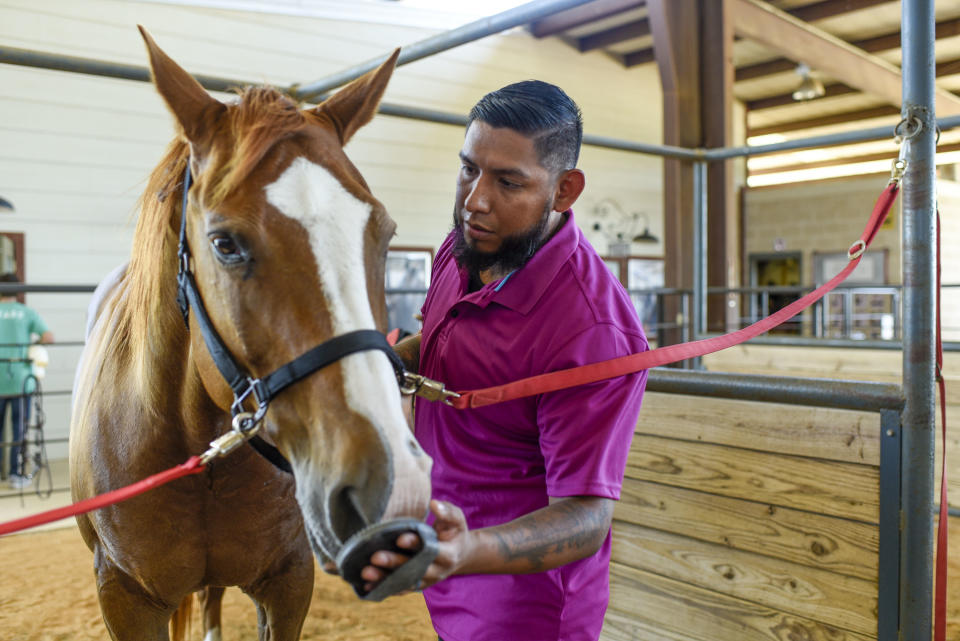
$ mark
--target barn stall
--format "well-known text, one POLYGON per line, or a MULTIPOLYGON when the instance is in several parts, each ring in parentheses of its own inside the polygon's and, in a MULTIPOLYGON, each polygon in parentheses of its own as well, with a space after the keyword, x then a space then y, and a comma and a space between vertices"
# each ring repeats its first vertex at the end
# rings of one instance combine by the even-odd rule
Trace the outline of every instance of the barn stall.
MULTIPOLYGON (((707 372, 654 371, 628 467, 623 499, 617 513, 613 595, 604 634, 611 638, 778 638, 790 634, 827 638, 922 638, 929 623, 932 540, 930 515, 933 491, 933 405, 931 320, 932 296, 931 271, 931 190, 922 184, 930 178, 932 146, 928 135, 910 145, 912 171, 904 192, 904 306, 902 350, 915 357, 902 360, 902 386, 894 366, 882 369, 895 382, 861 383, 800 380, 789 369, 737 375, 711 373, 736 369, 730 361, 706 358, 707 372), (897 525, 901 511, 912 516, 901 533, 897 525)), ((662 154, 687 165, 699 186, 696 209, 705 207, 704 185, 708 163, 769 150, 682 149, 594 137, 587 142, 600 149, 662 154)), ((929 5, 904 2, 904 78, 920 77, 922 47, 931 43, 929 5)), ((694 228, 692 317, 703 318, 706 306, 706 241, 702 222, 694 228)), ((809 349, 793 348, 780 361, 807 364, 808 371, 822 376, 845 358, 840 353, 809 359, 809 349)), ((391 115, 459 124, 451 114, 400 108, 391 115)), ((904 84, 909 104, 926 105, 922 81, 904 84)), ((33 61, 15 61, 6 47, 7 62, 58 69, 36 52, 33 61)), ((422 221, 420 234, 433 240, 436 222, 422 221)), ((890 135, 887 129, 862 133, 863 140, 890 135)), ((367 141, 366 153, 376 155, 380 139, 367 141)), ((174 30, 175 12, 159 10, 174 30)), ((21 169, 25 184, 43 179, 21 169)), ((78 326, 77 305, 65 325, 78 326)), ((702 321, 691 330, 695 337, 706 331, 702 321)), ((947 118, 939 124, 944 131, 957 124, 947 118)), ((53 271, 44 273, 47 280, 61 280, 53 271)), ((854 381, 865 379, 840 366, 854 381)), ((435 195, 436 202, 450 202, 444 193, 435 195)), ((408 129, 391 142, 401 145, 408 129)), ((829 143, 823 139, 794 145, 829 143)), ((409 243, 429 242, 411 236, 409 243)), ((420 92, 407 87, 407 97, 420 92)))

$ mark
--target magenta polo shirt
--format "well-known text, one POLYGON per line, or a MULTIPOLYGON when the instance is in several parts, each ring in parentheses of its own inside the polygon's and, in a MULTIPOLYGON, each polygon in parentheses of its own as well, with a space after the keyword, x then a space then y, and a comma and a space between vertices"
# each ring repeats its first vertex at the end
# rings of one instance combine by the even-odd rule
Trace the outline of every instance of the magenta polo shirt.
MULTIPOLYGON (((458 267, 450 252, 453 236, 448 236, 438 251, 423 312, 420 373, 444 382, 449 390, 468 390, 501 384, 525 377, 617 357, 649 349, 639 319, 626 292, 584 237, 568 211, 568 220, 522 269, 468 294, 468 275, 458 267)), ((433 497, 461 506, 470 529, 501 524, 548 505, 548 497, 587 495, 618 499, 626 462, 646 380, 647 372, 476 409, 458 410, 440 403, 420 401, 416 409, 416 438, 433 459, 433 497)), ((610 534, 600 550, 590 557, 543 573, 520 575, 468 575, 451 577, 424 592, 433 623, 443 641, 554 641, 595 640, 599 636, 609 596, 610 534)))

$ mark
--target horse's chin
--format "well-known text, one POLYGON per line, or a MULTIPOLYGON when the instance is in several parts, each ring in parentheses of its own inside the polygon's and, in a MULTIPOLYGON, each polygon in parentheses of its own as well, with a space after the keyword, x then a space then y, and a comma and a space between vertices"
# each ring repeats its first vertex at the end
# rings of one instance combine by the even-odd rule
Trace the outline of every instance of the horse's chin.
POLYGON ((323 513, 318 513, 308 497, 301 497, 298 492, 297 500, 302 514, 306 532, 312 551, 318 562, 323 565, 334 560, 342 547, 342 543, 325 521, 323 513))
POLYGON ((338 574, 336 563, 333 560, 334 557, 327 554, 319 543, 318 538, 314 533, 312 527, 308 526, 306 528, 307 536, 312 552, 321 568, 325 572, 329 574, 338 574))

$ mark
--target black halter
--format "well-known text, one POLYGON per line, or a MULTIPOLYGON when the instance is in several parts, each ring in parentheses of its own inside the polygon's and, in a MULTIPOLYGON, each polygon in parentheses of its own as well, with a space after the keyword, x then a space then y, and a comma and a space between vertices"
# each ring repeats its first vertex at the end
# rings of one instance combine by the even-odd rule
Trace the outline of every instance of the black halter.
MULTIPOLYGON (((379 350, 387 355, 401 385, 404 380, 404 369, 401 361, 387 342, 383 334, 375 330, 356 330, 333 338, 311 349, 263 378, 253 378, 238 365, 214 327, 205 308, 190 267, 190 252, 186 237, 186 221, 191 174, 188 160, 183 183, 183 195, 178 252, 178 286, 177 301, 188 327, 189 312, 192 307, 207 348, 218 369, 233 391, 234 397, 230 412, 235 417, 235 428, 246 436, 255 431, 265 415, 269 403, 280 391, 320 369, 352 353, 368 350, 379 350), (258 407, 253 414, 246 413, 242 405, 252 393, 258 407)), ((253 448, 284 472, 293 472, 290 464, 276 448, 254 434, 248 440, 253 448)))

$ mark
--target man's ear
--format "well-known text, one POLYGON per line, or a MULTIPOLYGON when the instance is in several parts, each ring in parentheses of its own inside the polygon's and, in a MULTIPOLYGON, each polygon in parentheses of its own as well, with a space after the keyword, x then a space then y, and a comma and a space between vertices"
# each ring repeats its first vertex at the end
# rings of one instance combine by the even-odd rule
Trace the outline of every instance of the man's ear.
POLYGON ((585 187, 585 175, 583 171, 575 168, 562 172, 558 180, 555 193, 553 210, 561 212, 564 212, 571 208, 582 192, 585 187))

